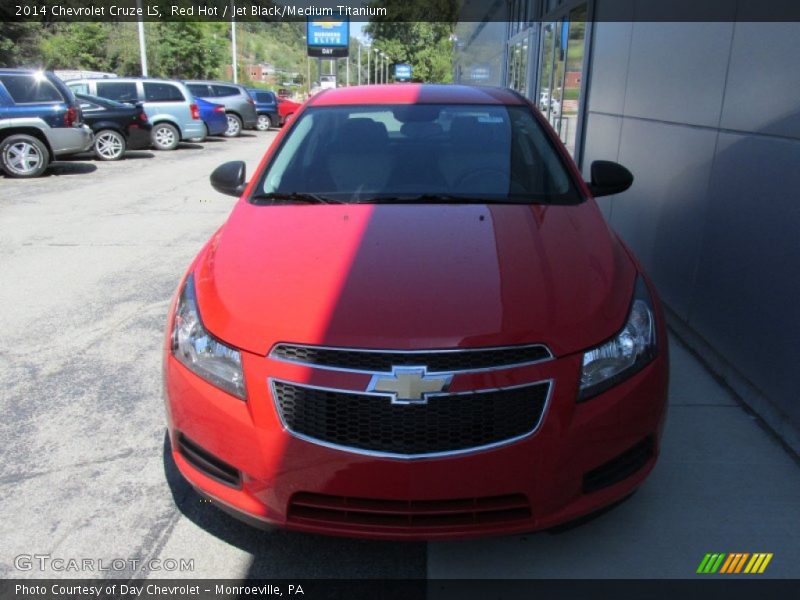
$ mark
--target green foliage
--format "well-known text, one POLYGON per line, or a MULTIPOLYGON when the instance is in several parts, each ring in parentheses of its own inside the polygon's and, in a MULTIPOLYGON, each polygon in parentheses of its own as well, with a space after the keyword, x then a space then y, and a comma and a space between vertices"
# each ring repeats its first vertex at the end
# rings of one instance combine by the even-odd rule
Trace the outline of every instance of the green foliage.
POLYGON ((108 70, 109 66, 106 54, 109 43, 109 30, 104 24, 91 22, 59 23, 54 30, 54 34, 44 40, 41 47, 42 53, 45 63, 49 69, 58 69, 73 68, 104 71, 108 70))
POLYGON ((0 67, 12 67, 27 66, 31 67, 38 66, 41 59, 39 48, 41 41, 42 26, 37 23, 21 23, 0 21, 0 67))
POLYGON ((390 15, 400 15, 409 20, 404 22, 396 21, 373 20, 364 30, 374 39, 375 46, 392 57, 392 63, 407 62, 412 66, 414 80, 426 82, 452 82, 453 46, 452 37, 455 30, 455 17, 450 21, 429 22, 413 19, 429 19, 431 14, 448 16, 456 14, 455 3, 451 0, 434 0, 424 3, 401 0, 387 0, 380 5, 387 7, 390 15))
POLYGON ((151 75, 169 78, 179 78, 188 79, 217 77, 224 58, 224 50, 227 45, 224 35, 219 28, 219 24, 187 21, 159 22, 155 27, 154 38, 150 43, 156 47, 154 64, 149 68, 151 75))

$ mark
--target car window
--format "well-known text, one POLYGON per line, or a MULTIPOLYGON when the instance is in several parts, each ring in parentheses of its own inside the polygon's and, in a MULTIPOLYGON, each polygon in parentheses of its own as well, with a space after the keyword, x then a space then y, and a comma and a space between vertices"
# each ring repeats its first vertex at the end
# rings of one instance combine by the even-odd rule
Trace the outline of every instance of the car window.
POLYGON ((561 157, 542 126, 527 106, 411 104, 405 105, 312 107, 306 110, 284 139, 256 189, 258 194, 268 200, 270 194, 284 195, 296 193, 330 197, 339 201, 376 203, 426 197, 424 201, 437 202, 434 196, 463 197, 488 203, 521 203, 570 204, 582 201, 561 157))
POLYGON ((172 84, 160 82, 146 82, 143 84, 144 90, 145 101, 152 102, 184 102, 185 98, 179 88, 172 84))
POLYGON ((138 100, 138 96, 137 87, 135 82, 111 82, 103 81, 96 83, 97 95, 101 97, 106 98, 120 102, 133 102, 138 100))
POLYGON ((193 95, 197 97, 207 97, 210 95, 208 86, 205 84, 186 84, 188 88, 193 95))
POLYGON ((0 80, 15 103, 25 104, 32 103, 45 103, 64 102, 63 98, 55 86, 43 76, 33 75, 0 75, 0 80))
POLYGON ((267 93, 261 92, 257 93, 256 94, 256 99, 258 102, 265 103, 272 103, 273 99, 271 95, 267 93))
POLYGON ((240 94, 239 89, 234 87, 219 85, 211 85, 212 92, 214 97, 222 97, 235 96, 240 94))
POLYGON ((67 85, 71 91, 76 94, 80 93, 81 94, 89 94, 89 88, 88 84, 77 84, 71 83, 67 85))

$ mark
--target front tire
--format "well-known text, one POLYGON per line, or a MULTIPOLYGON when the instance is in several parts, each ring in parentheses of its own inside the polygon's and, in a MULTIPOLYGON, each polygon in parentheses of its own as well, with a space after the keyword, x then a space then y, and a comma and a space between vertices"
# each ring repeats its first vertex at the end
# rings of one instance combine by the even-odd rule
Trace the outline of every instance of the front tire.
POLYGON ((49 165, 50 159, 49 151, 43 142, 32 136, 17 133, 6 138, 0 143, 0 163, 3 169, 10 177, 19 178, 33 178, 41 175, 49 165))
POLYGON ((170 151, 175 149, 178 145, 180 141, 180 135, 178 129, 174 126, 168 123, 161 123, 154 126, 151 133, 151 138, 152 144, 156 150, 165 151, 170 151))
POLYGON ((97 159, 105 161, 114 161, 122 159, 126 150, 127 145, 124 136, 118 132, 113 130, 102 130, 95 135, 94 149, 94 153, 97 159))
POLYGON ((256 126, 259 131, 265 131, 269 130, 269 128, 273 126, 271 116, 264 114, 258 116, 257 124, 256 126))
POLYGON ((227 113, 228 124, 228 128, 223 135, 226 137, 237 137, 241 134, 242 128, 242 120, 236 115, 232 113, 227 113))

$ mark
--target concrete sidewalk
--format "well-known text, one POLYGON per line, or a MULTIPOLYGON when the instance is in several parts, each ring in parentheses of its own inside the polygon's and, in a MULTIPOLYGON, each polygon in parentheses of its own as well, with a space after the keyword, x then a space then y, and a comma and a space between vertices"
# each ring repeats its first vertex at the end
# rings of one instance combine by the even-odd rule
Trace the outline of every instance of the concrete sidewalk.
POLYGON ((671 379, 669 411, 661 458, 652 475, 632 498, 597 519, 558 534, 544 533, 465 542, 430 543, 428 551, 428 577, 435 578, 683 578, 698 576, 694 574, 705 553, 770 552, 775 554, 764 574, 756 577, 800 578, 800 465, 777 440, 737 403, 734 397, 710 375, 696 357, 673 338, 671 342, 671 379))

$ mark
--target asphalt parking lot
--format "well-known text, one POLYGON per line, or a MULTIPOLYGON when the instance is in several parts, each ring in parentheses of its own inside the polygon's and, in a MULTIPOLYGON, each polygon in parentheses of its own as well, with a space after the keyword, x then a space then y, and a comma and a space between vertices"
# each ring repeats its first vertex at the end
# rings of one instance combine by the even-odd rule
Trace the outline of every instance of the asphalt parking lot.
POLYGON ((165 450, 165 425, 160 383, 160 353, 168 302, 184 269, 208 236, 223 222, 235 200, 213 192, 207 180, 212 169, 226 160, 245 159, 250 174, 275 134, 250 132, 238 139, 183 145, 173 153, 137 152, 121 163, 100 163, 87 159, 56 163, 45 177, 25 181, 0 178, 0 384, 3 419, 0 423, 0 576, 7 577, 324 577, 361 578, 692 577, 705 552, 769 552, 775 555, 763 577, 800 577, 800 465, 677 340, 672 339, 670 409, 662 457, 652 476, 631 499, 588 522, 553 532, 479 540, 424 544, 362 541, 250 529, 205 503, 181 481, 165 450), (104 573, 19 570, 15 556, 32 554, 81 559, 194 559, 193 570, 181 573, 130 566, 104 573))

